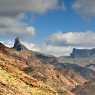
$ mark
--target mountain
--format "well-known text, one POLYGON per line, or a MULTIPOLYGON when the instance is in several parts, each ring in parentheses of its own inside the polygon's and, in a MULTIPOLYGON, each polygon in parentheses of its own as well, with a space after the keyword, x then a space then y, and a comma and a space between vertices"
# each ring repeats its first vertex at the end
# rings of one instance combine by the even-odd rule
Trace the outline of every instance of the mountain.
MULTIPOLYGON (((79 74, 85 78, 86 79, 95 79, 95 70, 92 70, 89 65, 90 65, 92 64, 88 63, 90 64, 88 65, 82 66, 80 64, 79 65, 77 61, 75 61, 76 63, 75 64, 72 62, 73 63, 62 61, 64 62, 62 62, 58 61, 61 59, 53 56, 47 56, 40 53, 36 53, 35 56, 35 58, 39 59, 42 63, 47 64, 53 65, 55 68, 59 70, 59 69, 65 71, 65 70, 69 72, 73 72, 77 74, 78 75, 79 74), (88 68, 87 66, 88 66, 90 67, 88 68)), ((66 57, 62 59, 65 60, 63 59, 67 58, 68 61, 70 58, 71 57, 66 57)))
POLYGON ((13 48, 9 48, 7 47, 2 44, 0 44, 0 95, 8 95, 6 94, 15 95, 78 95, 76 94, 75 89, 79 86, 80 88, 90 81, 92 81, 94 78, 95 80, 95 72, 89 68, 83 67, 77 64, 65 63, 60 63, 57 58, 53 56, 49 56, 42 54, 41 53, 28 50, 25 46, 21 44, 21 42, 17 39, 16 38, 15 44, 13 48), (21 48, 24 47, 25 49, 21 48), (73 91, 74 89, 75 91, 73 91))
POLYGON ((91 49, 78 49, 74 48, 71 54, 71 57, 75 58, 78 57, 95 57, 95 48, 91 49))
POLYGON ((15 57, 11 55, 11 52, 9 51, 12 51, 12 53, 20 54, 13 49, 8 48, 6 47, 2 44, 0 44, 0 95, 55 95, 55 93, 52 88, 42 82, 37 80, 37 79, 34 78, 29 76, 29 75, 24 72, 25 69, 30 67, 28 66, 27 62, 23 59, 20 59, 15 56, 15 57))
POLYGON ((17 51, 28 50, 23 44, 22 45, 18 37, 16 39, 15 37, 15 42, 13 48, 17 50, 17 51))

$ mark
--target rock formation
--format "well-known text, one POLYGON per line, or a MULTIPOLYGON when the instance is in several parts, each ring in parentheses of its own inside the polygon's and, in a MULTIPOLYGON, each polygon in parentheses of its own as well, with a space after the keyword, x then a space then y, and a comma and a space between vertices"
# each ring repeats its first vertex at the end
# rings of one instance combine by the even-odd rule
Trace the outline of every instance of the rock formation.
POLYGON ((14 48, 18 51, 27 50, 27 48, 23 45, 21 43, 18 37, 16 38, 15 39, 14 47, 12 48, 14 48))
POLYGON ((95 48, 91 49, 78 49, 74 48, 71 54, 71 57, 75 58, 76 57, 94 57, 95 55, 95 48))

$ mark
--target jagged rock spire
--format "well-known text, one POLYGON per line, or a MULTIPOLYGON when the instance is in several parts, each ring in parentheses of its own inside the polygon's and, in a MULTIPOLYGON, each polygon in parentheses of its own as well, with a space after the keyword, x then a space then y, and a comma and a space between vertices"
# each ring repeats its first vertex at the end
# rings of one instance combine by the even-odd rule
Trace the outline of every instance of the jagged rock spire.
POLYGON ((21 51, 21 45, 20 41, 18 37, 16 37, 15 40, 14 47, 17 51, 21 51))
POLYGON ((21 44, 19 37, 16 37, 15 40, 14 47, 12 48, 14 48, 18 51, 27 50, 25 46, 21 44))

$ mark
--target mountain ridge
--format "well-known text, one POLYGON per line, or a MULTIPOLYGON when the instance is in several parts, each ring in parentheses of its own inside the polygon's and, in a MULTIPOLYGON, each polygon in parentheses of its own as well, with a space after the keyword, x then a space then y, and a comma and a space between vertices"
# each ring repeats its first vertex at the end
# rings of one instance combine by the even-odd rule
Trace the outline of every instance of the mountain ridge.
MULTIPOLYGON (((0 83, 1 87, 4 87, 3 85, 5 85, 4 89, 8 88, 5 86, 7 85, 10 86, 10 90, 12 90, 12 84, 14 88, 13 89, 17 89, 15 87, 16 86, 15 82, 17 82, 19 85, 21 80, 22 84, 23 84, 21 88, 17 87, 18 88, 21 89, 20 93, 21 93, 23 89, 25 91, 21 94, 19 95, 23 95, 25 93, 27 93, 27 95, 58 95, 62 94, 67 95, 76 95, 75 92, 71 91, 74 89, 78 86, 82 86, 90 80, 92 80, 91 76, 90 78, 90 75, 88 79, 83 75, 83 76, 80 74, 81 70, 85 70, 82 67, 77 65, 78 66, 74 65, 67 63, 59 63, 56 57, 52 56, 47 56, 40 53, 36 53, 29 50, 23 49, 19 51, 17 49, 13 48, 9 48, 1 44, 0 53, 0 69, 2 74, 0 74, 0 83), (23 87, 24 84, 27 89, 26 91, 22 88, 23 87), (33 92, 30 91, 29 93, 27 92, 30 89, 34 89, 31 91, 36 90, 33 92), (78 68, 82 68, 80 70, 76 69, 78 68), (13 84, 10 83, 10 79, 11 80, 13 84), (28 90, 27 86, 29 86, 29 88, 28 90), (15 79, 16 77, 16 81, 14 81, 15 79), (12 80, 10 78, 11 76, 12 80), (6 80, 8 79, 9 81, 6 80), (77 70, 79 71, 75 71, 77 70), (8 77, 5 77, 6 76, 8 77)), ((89 76, 88 75, 89 74, 93 76, 94 76, 92 71, 90 72, 87 71, 87 68, 84 73, 89 73, 85 76, 89 76)), ((19 93, 18 90, 14 90, 13 93, 15 92, 19 93)), ((9 95, 13 95, 15 94, 11 94, 9 95)), ((8 93, 10 92, 5 92, 8 93)), ((7 94, 2 94, 5 95, 7 94)), ((18 95, 20 94, 16 94, 18 95)))

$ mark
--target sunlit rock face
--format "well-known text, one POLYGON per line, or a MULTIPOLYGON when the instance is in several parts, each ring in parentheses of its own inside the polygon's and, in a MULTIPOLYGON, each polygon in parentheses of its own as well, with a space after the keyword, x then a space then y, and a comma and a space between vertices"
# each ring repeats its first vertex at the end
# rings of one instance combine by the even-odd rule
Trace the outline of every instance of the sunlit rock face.
POLYGON ((91 57, 95 56, 95 48, 91 49, 78 49, 74 48, 71 54, 71 57, 74 57, 72 58, 77 57, 91 57))

